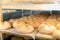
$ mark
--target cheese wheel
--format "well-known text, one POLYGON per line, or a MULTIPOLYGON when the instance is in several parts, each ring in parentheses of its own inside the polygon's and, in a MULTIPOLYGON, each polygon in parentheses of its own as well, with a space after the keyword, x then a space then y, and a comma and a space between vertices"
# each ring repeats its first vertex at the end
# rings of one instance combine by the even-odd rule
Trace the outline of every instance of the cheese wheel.
POLYGON ((55 30, 52 35, 54 38, 59 39, 60 39, 60 30, 55 30))
POLYGON ((5 23, 1 22, 0 23, 0 30, 5 30, 11 28, 11 24, 9 22, 5 21, 3 22, 5 23))
POLYGON ((26 27, 21 25, 20 27, 16 27, 15 29, 17 32, 24 33, 30 33, 34 31, 34 29, 31 25, 27 25, 26 27))
POLYGON ((57 22, 56 27, 59 31, 60 29, 60 22, 57 22))
POLYGON ((15 20, 14 19, 10 19, 9 22, 12 24, 15 20))
POLYGON ((24 23, 26 22, 21 21, 17 22, 16 20, 13 24, 13 26, 17 32, 24 33, 30 33, 34 31, 33 25, 32 27, 31 25, 24 23))
POLYGON ((38 27, 38 31, 41 33, 46 34, 52 34, 55 29, 56 31, 56 27, 53 25, 43 23, 38 27))

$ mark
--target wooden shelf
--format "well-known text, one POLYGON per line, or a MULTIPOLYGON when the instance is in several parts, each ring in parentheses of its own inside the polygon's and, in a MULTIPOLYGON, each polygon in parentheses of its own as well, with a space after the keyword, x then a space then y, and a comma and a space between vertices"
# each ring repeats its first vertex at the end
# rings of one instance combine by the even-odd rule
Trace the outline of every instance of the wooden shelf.
POLYGON ((5 4, 5 6, 4 4, 2 8, 5 9, 21 9, 24 10, 22 9, 29 10, 60 10, 60 4, 5 4))
POLYGON ((29 34, 24 34, 16 32, 14 28, 6 30, 0 30, 0 32, 4 34, 4 33, 7 34, 13 35, 22 36, 27 36, 32 38, 35 39, 35 37, 36 31, 33 32, 29 34))

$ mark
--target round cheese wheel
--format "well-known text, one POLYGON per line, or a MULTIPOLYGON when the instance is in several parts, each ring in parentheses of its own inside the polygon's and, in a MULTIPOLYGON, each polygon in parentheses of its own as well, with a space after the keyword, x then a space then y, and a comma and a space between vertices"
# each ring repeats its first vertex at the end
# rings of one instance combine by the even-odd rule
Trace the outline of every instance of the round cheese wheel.
POLYGON ((17 32, 24 33, 30 33, 34 31, 34 27, 30 25, 25 23, 26 22, 21 21, 17 22, 16 20, 13 24, 13 26, 17 32))
POLYGON ((41 33, 46 34, 52 34, 53 31, 57 29, 56 28, 54 25, 50 25, 43 23, 38 27, 38 31, 41 33))
POLYGON ((3 30, 11 28, 11 24, 9 22, 5 21, 3 22, 5 23, 1 22, 0 23, 0 30, 3 30))
POLYGON ((60 39, 60 30, 55 30, 52 35, 54 38, 59 39, 60 39))

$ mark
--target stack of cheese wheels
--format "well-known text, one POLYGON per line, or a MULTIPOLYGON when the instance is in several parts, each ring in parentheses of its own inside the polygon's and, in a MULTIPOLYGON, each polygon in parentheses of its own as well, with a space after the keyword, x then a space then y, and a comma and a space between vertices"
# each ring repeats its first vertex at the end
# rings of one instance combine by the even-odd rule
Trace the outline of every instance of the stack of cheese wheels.
POLYGON ((60 40, 60 15, 57 15, 57 21, 58 21, 56 25, 57 30, 54 31, 52 35, 53 35, 53 37, 60 40))
POLYGON ((4 21, 3 23, 3 18, 2 9, 2 5, 0 5, 0 30, 3 30, 11 28, 11 24, 7 21, 4 21))
POLYGON ((34 17, 36 16, 29 16, 28 19, 28 24, 29 24, 36 28, 36 26, 37 28, 39 24, 37 18, 34 17))
POLYGON ((43 23, 39 26, 38 30, 40 33, 47 34, 52 34, 55 29, 56 31, 56 29, 55 25, 47 24, 48 23, 43 23))
POLYGON ((57 21, 60 21, 60 14, 55 15, 57 16, 57 21))
MULTIPOLYGON (((47 34, 47 35, 49 34, 52 35, 52 36, 54 39, 59 39, 60 40, 60 16, 59 15, 56 16, 56 15, 54 16, 54 15, 51 16, 44 22, 39 27, 38 30, 40 34, 39 35, 43 34, 42 36, 46 37, 44 35, 47 34)), ((38 34, 37 35, 38 35, 38 34)))
MULTIPOLYGON (((39 33, 45 34, 48 35, 52 35, 55 30, 57 29, 56 26, 57 22, 55 16, 53 15, 51 15, 47 20, 42 23, 41 24, 38 28, 39 33), (53 17, 53 18, 52 19, 52 17, 53 17)), ((48 38, 48 37, 47 36, 47 38, 48 38)))
POLYGON ((38 23, 38 22, 37 18, 33 15, 31 16, 23 17, 18 20, 20 20, 24 21, 24 22, 33 26, 33 27, 37 27, 38 23), (35 24, 36 24, 36 25, 35 26, 35 24))
POLYGON ((14 21, 13 24, 13 26, 17 32, 23 33, 27 33, 25 34, 30 33, 34 31, 34 29, 31 25, 24 23, 26 22, 20 21, 14 21))
POLYGON ((23 21, 27 23, 28 21, 28 16, 24 16, 24 17, 18 19, 19 21, 23 21))
POLYGON ((49 14, 45 15, 47 14, 43 15, 43 13, 38 13, 40 14, 33 15, 28 17, 28 22, 27 23, 31 25, 35 28, 39 27, 40 24, 48 18, 49 14))
POLYGON ((56 14, 53 14, 51 15, 50 16, 46 21, 51 24, 54 25, 58 24, 57 23, 57 21, 56 17, 57 19, 56 14))

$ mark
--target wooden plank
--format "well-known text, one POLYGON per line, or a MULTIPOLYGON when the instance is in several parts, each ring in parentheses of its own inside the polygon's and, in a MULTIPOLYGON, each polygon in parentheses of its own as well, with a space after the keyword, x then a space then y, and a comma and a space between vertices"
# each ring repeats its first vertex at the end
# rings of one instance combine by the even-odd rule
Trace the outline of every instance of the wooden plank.
POLYGON ((0 22, 4 21, 3 20, 2 8, 2 5, 0 5, 0 22))
POLYGON ((41 10, 41 6, 37 5, 33 5, 32 3, 32 5, 26 4, 11 4, 13 5, 9 4, 11 5, 8 4, 7 5, 3 5, 3 9, 21 9, 32 10, 41 10))
POLYGON ((32 10, 60 10, 60 4, 5 4, 7 5, 3 5, 3 9, 19 9, 32 10))
POLYGON ((54 0, 0 0, 2 3, 20 3, 18 4, 23 3, 31 3, 42 4, 42 3, 45 4, 47 3, 48 4, 54 3, 54 0))

